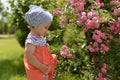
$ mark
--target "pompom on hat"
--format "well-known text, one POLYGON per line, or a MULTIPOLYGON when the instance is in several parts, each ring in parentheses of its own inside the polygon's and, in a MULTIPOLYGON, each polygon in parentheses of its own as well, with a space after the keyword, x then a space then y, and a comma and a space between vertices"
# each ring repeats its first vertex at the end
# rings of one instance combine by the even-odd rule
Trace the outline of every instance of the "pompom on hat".
POLYGON ((26 20, 29 25, 33 27, 36 27, 49 22, 52 22, 53 18, 52 14, 46 11, 42 8, 40 6, 34 5, 30 5, 30 8, 28 12, 26 12, 25 17, 26 20))

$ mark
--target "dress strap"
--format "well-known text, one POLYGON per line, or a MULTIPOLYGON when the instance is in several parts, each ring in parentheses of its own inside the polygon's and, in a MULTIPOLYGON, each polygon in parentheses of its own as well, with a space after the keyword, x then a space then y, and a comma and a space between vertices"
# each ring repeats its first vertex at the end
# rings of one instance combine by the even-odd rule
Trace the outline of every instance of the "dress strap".
POLYGON ((48 42, 47 44, 45 37, 39 37, 39 38, 33 35, 29 34, 27 37, 26 42, 25 40, 25 45, 26 47, 27 43, 30 43, 36 46, 48 46, 48 42))

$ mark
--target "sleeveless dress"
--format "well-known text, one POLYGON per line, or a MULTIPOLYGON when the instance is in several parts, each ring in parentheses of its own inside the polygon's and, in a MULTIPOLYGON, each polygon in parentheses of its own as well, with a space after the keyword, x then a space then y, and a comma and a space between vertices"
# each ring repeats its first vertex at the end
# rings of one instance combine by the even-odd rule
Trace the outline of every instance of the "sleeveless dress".
MULTIPOLYGON (((34 54, 38 61, 41 63, 45 64, 46 66, 50 67, 50 72, 48 74, 48 80, 52 80, 54 71, 57 64, 58 63, 56 58, 54 57, 53 57, 48 48, 48 43, 47 45, 46 41, 44 37, 39 38, 31 34, 29 34, 26 40, 25 45, 28 43, 30 43, 36 46, 36 48, 34 54)), ((30 64, 27 59, 26 56, 26 54, 24 54, 24 63, 27 76, 28 80, 46 80, 44 76, 45 76, 45 73, 44 73, 37 68, 30 64)))

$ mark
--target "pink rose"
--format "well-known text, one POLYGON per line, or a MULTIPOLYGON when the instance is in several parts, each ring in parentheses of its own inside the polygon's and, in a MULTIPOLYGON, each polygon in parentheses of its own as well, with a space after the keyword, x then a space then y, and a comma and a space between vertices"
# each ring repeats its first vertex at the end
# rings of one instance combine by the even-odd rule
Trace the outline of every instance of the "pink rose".
POLYGON ((99 6, 104 7, 104 3, 103 2, 99 4, 101 5, 99 6))
POLYGON ((89 19, 93 17, 93 12, 89 12, 88 11, 87 16, 89 19))
POLYGON ((97 46, 97 48, 95 48, 95 51, 99 51, 100 50, 97 46))
POLYGON ((66 53, 62 51, 60 51, 60 56, 62 57, 66 57, 66 53))
POLYGON ((98 47, 98 43, 96 42, 94 42, 94 46, 97 47, 98 47))
POLYGON ((108 39, 106 42, 107 46, 110 42, 108 39))
POLYGON ((115 26, 113 24, 111 27, 110 25, 110 30, 113 31, 115 30, 115 26))
POLYGON ((118 9, 114 9, 114 15, 117 16, 118 14, 118 9))
POLYGON ((103 39, 107 39, 107 35, 106 37, 105 33, 101 33, 100 35, 103 39))
POLYGON ((98 21, 98 18, 97 17, 93 17, 92 20, 97 21, 98 21))
POLYGON ((79 13, 77 13, 77 16, 80 17, 82 15, 79 13))
POLYGON ((86 28, 83 29, 85 33, 86 32, 89 30, 86 28))
POLYGON ((101 43, 102 43, 102 40, 101 39, 97 39, 96 42, 101 43))
POLYGON ((107 66, 108 65, 104 63, 103 66, 103 68, 106 68, 107 66))
POLYGON ((82 11, 84 10, 84 3, 79 3, 79 10, 82 11))
POLYGON ((99 30, 95 30, 95 33, 99 34, 103 33, 99 30))
POLYGON ((86 16, 86 12, 81 12, 82 17, 83 16, 86 16))
POLYGON ((69 48, 65 45, 63 45, 62 48, 62 50, 66 51, 65 50, 69 48))
POLYGON ((72 3, 71 6, 73 8, 77 7, 76 6, 76 3, 72 3))
POLYGON ((90 20, 88 20, 86 24, 87 27, 91 29, 98 28, 99 26, 99 25, 98 21, 90 20))
POLYGON ((96 78, 96 80, 100 80, 100 78, 96 78))
POLYGON ((62 24, 66 21, 65 20, 63 17, 60 22, 60 24, 62 24))
POLYGON ((100 78, 102 78, 102 73, 99 73, 98 76, 100 78))
POLYGON ((101 48, 102 46, 103 48, 107 46, 105 44, 101 44, 101 48))
POLYGON ((81 18, 83 22, 87 20, 87 17, 85 16, 81 16, 81 18))
POLYGON ((77 24, 80 25, 81 25, 83 21, 81 20, 77 20, 77 24))
POLYGON ((120 3, 119 1, 115 1, 114 3, 115 5, 119 5, 120 3))
POLYGON ((117 21, 120 22, 120 18, 119 16, 117 21))
POLYGON ((57 16, 62 14, 61 10, 59 9, 61 8, 56 8, 54 12, 53 13, 54 16, 57 16))
POLYGON ((120 28, 120 23, 118 22, 116 22, 116 27, 119 28, 120 28))
POLYGON ((96 0, 97 3, 100 3, 100 0, 96 0))
POLYGON ((65 52, 68 53, 70 51, 67 49, 65 49, 65 52))
POLYGON ((76 3, 78 1, 76 0, 72 0, 72 3, 76 3))
POLYGON ((99 38, 101 37, 95 34, 93 34, 92 39, 96 41, 98 40, 96 39, 101 39, 99 38))
POLYGON ((68 58, 72 58, 72 54, 68 54, 67 57, 68 58))
POLYGON ((111 35, 109 35, 109 39, 111 39, 112 41, 113 37, 112 35, 111 35))
POLYGON ((88 47, 87 45, 88 50, 91 52, 95 52, 95 49, 93 48, 89 45, 88 47))
POLYGON ((102 73, 106 73, 108 71, 104 68, 101 69, 102 73))
POLYGON ((113 1, 110 1, 110 4, 113 4, 113 1))
POLYGON ((109 51, 109 47, 105 46, 107 47, 104 47, 104 49, 107 53, 109 51))
POLYGON ((60 11, 56 11, 52 14, 55 16, 61 15, 63 13, 60 11))

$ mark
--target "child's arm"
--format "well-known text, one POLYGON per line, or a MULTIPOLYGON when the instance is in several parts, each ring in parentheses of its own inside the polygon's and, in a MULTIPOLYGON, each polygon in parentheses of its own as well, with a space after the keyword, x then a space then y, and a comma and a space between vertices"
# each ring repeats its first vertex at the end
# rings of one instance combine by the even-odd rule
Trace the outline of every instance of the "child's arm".
POLYGON ((39 69, 44 73, 48 68, 47 66, 39 62, 35 56, 34 57, 34 52, 36 47, 33 45, 29 43, 28 43, 25 48, 26 57, 29 62, 30 63, 34 66, 39 69))

